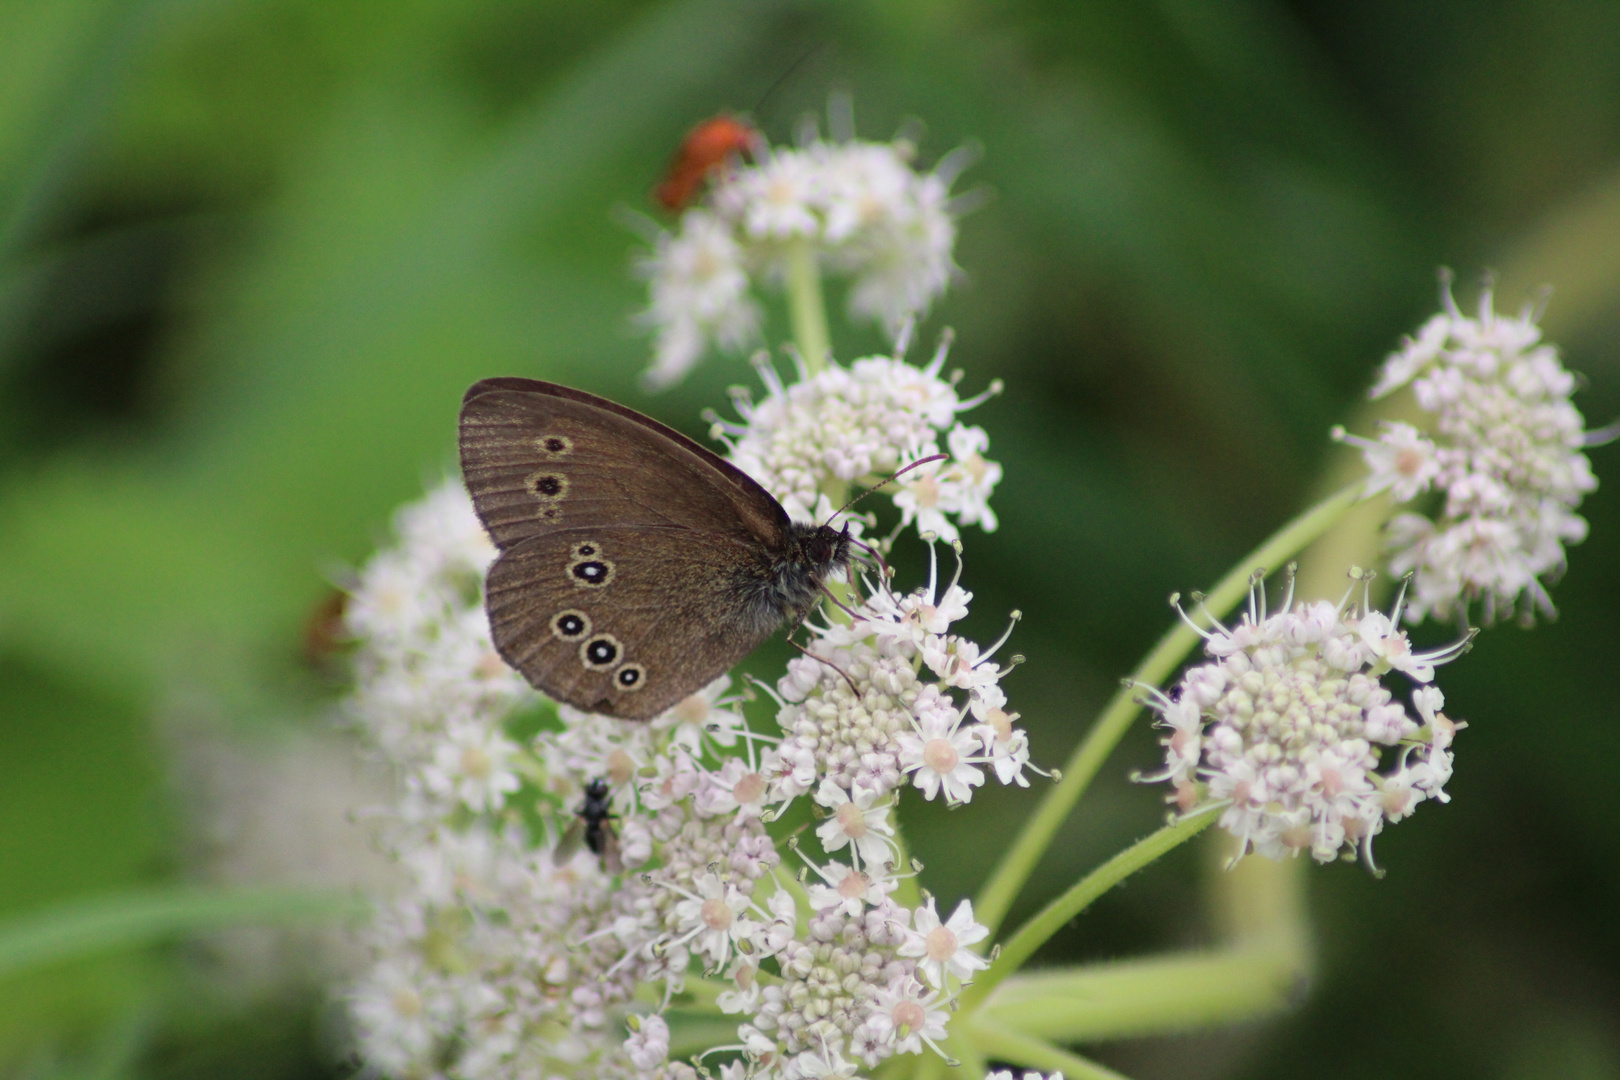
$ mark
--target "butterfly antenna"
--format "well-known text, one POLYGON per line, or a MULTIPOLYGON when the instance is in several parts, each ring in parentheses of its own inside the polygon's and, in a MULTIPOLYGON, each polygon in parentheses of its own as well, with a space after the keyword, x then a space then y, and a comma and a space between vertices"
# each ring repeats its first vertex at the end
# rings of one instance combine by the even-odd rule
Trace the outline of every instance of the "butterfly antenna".
POLYGON ((826 665, 836 672, 845 679, 857 699, 861 697, 861 692, 852 677, 840 667, 825 658, 812 653, 809 649, 788 638, 788 643, 805 655, 826 665))
POLYGON ((829 517, 828 524, 839 515, 843 514, 862 499, 894 481, 906 473, 922 465, 946 459, 950 456, 944 452, 920 458, 898 470, 880 482, 857 495, 829 517))
POLYGON ((784 71, 776 79, 759 98, 753 109, 754 115, 759 115, 766 104, 808 60, 822 52, 832 43, 827 39, 812 46, 804 52, 784 71))

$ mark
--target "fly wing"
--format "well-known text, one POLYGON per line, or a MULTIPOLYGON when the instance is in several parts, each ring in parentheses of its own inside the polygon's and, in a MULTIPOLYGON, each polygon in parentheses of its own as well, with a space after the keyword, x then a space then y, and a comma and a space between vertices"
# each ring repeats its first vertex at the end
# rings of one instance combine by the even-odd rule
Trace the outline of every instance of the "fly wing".
POLYGON ((618 876, 624 871, 619 840, 616 832, 610 823, 604 821, 601 833, 602 842, 600 854, 603 871, 612 876, 618 876))
POLYGON ((552 864, 559 867, 567 864, 582 849, 585 835, 585 823, 583 818, 576 816, 562 835, 552 853, 552 864))

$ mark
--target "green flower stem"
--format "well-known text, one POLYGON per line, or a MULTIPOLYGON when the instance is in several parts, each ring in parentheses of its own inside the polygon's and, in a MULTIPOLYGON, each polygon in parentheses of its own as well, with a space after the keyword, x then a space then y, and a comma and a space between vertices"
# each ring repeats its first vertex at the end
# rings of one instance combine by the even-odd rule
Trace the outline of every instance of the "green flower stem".
MULTIPOLYGON (((911 1080, 944 1080, 946 1067, 944 1059, 933 1053, 925 1053, 916 1061, 910 1074, 911 1080)), ((905 1063, 897 1064, 891 1077, 906 1077, 905 1063)), ((899 1056, 890 1058, 886 1065, 900 1062, 899 1056)))
POLYGON ((718 1046, 736 1045, 738 1041, 738 1016, 694 1015, 678 1009, 670 1009, 664 1015, 670 1026, 669 1061, 680 1061, 718 1046))
POLYGON ((1072 886, 1023 925, 1002 947, 997 958, 961 995, 960 1007, 965 1013, 977 1009, 1004 979, 1018 970, 1041 945, 1100 896, 1132 874, 1196 835, 1214 821, 1226 804, 1214 804, 1184 816, 1120 852, 1072 886))
POLYGON ((982 1080, 988 1075, 988 1063, 980 1047, 969 1037, 964 1034, 957 1034, 953 1032, 944 1041, 943 1048, 957 1063, 957 1071, 954 1075, 970 1077, 974 1080, 982 1080))
POLYGON ((911 858, 898 817, 899 801, 897 797, 891 816, 891 824, 894 828, 894 841, 898 850, 895 862, 897 873, 896 887, 893 895, 896 902, 904 906, 914 908, 921 906, 923 901, 916 875, 911 872, 911 858))
POLYGON ((1087 966, 1009 978, 974 1016, 969 1025, 989 1024, 1025 1035, 1066 1043, 1156 1035, 1250 1020, 1284 1010, 1295 1002, 1304 982, 1302 951, 1281 939, 1266 945, 1087 966))
POLYGON ((303 889, 209 889, 181 886, 128 892, 67 903, 0 923, 0 977, 101 952, 142 947, 170 938, 239 925, 322 921, 360 915, 370 906, 349 895, 303 889))
MULTIPOLYGON (((1198 635, 1179 620, 1162 638, 1133 674, 1131 682, 1116 693, 1064 767, 1061 781, 1051 789, 1008 850, 975 902, 975 918, 995 931, 1057 831, 1140 709, 1138 684, 1156 686, 1168 677, 1199 641, 1198 635)), ((1246 595, 1251 575, 1259 568, 1272 569, 1286 562, 1336 523, 1360 498, 1363 484, 1358 479, 1304 512, 1243 559, 1206 598, 1205 607, 1218 616, 1228 611, 1246 595)))
POLYGON ((987 1057, 1010 1064, 1045 1072, 1062 1071, 1066 1080, 1127 1080, 1122 1075, 1101 1065, 1062 1049, 1042 1039, 1023 1034, 982 1017, 976 1017, 968 1026, 970 1037, 980 1052, 987 1057))
POLYGON ((708 1014, 718 1012, 717 998, 727 988, 735 988, 735 984, 728 980, 722 981, 716 978, 687 978, 685 985, 684 994, 691 1000, 682 1002, 675 1007, 684 1011, 692 1011, 708 1014))
POLYGON ((830 353, 830 338, 820 278, 813 247, 809 241, 801 239, 792 243, 788 251, 788 292, 793 339, 809 373, 813 375, 825 369, 830 353))

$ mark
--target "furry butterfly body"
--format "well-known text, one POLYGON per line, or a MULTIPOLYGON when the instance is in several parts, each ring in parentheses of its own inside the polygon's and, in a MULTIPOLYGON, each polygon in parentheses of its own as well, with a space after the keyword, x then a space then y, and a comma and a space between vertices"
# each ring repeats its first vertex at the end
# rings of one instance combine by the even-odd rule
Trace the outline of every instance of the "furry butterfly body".
POLYGON ((463 398, 459 442, 463 474, 477 512, 499 552, 486 580, 486 604, 495 647, 533 686, 560 702, 625 719, 649 719, 711 682, 783 625, 803 618, 817 600, 827 575, 850 561, 848 532, 792 522, 778 502, 746 474, 682 434, 615 402, 556 384, 519 378, 496 378, 475 383, 463 398))

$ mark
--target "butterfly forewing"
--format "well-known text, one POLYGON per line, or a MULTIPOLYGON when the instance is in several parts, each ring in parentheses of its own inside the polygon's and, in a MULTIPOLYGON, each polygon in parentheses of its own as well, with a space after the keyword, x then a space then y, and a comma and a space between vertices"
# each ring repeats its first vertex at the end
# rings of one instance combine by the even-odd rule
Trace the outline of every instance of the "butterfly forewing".
POLYGON ((504 549, 529 537, 580 524, 647 524, 730 532, 739 529, 769 546, 780 544, 787 527, 787 517, 773 498, 740 471, 679 433, 612 402, 558 385, 530 380, 505 378, 476 383, 465 396, 460 420, 460 452, 464 476, 479 515, 497 546, 504 549))

